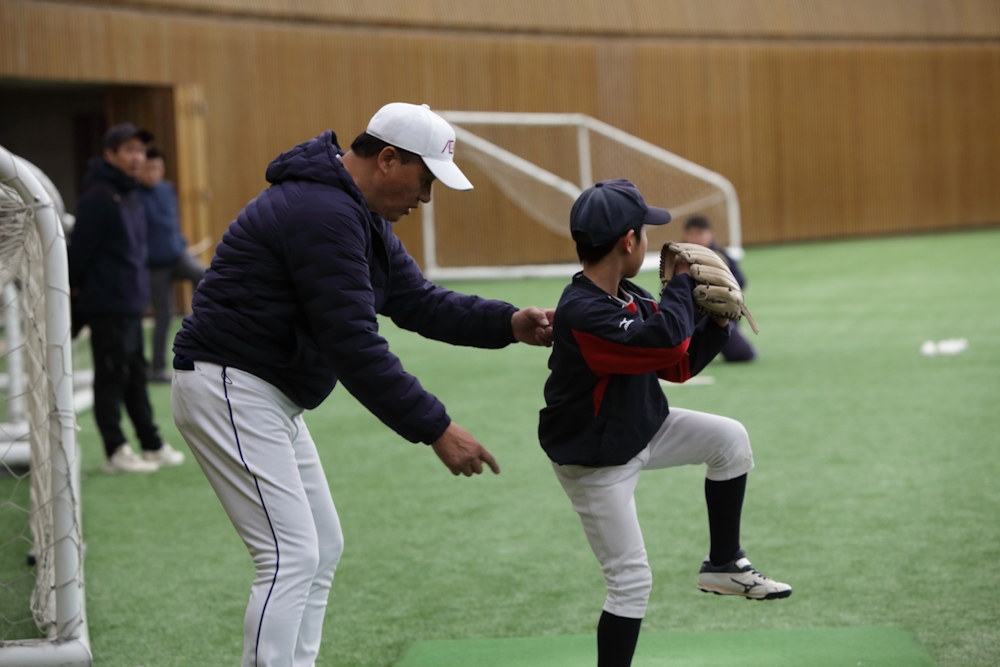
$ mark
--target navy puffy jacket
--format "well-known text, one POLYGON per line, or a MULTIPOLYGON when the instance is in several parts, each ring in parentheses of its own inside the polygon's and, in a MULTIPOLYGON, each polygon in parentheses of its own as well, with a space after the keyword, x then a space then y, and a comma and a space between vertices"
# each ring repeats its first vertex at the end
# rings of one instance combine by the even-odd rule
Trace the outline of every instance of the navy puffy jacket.
POLYGON ((139 190, 144 206, 148 227, 148 263, 151 268, 157 268, 171 266, 178 262, 186 251, 187 241, 180 230, 177 198, 173 185, 164 179, 151 188, 140 184, 139 190))
POLYGON ((137 181, 101 158, 94 158, 88 164, 89 168, 82 185, 83 193, 76 206, 76 221, 68 249, 70 286, 80 290, 75 307, 80 313, 91 314, 141 316, 150 299, 149 273, 147 266, 147 225, 143 205, 137 189, 137 181))
POLYGON ((497 349, 514 342, 510 319, 517 309, 509 304, 451 292, 426 280, 387 222, 372 213, 338 156, 342 153, 331 130, 280 155, 269 165, 265 176, 272 185, 248 204, 226 231, 207 272, 192 300, 193 313, 185 319, 173 347, 176 355, 242 369, 276 386, 299 406, 310 410, 322 402, 338 381, 383 422, 409 441, 430 443, 438 439, 451 422, 442 404, 405 370, 378 331, 376 312, 388 315, 398 326, 447 343, 497 349))

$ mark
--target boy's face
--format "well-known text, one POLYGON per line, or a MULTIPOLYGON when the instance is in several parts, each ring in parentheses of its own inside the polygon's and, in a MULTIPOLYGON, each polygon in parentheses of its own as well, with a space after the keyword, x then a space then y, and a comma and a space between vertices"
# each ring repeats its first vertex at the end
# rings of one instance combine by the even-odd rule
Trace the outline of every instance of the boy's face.
POLYGON ((626 273, 625 277, 630 278, 634 277, 638 274, 646 255, 648 243, 647 233, 645 224, 643 225, 639 234, 631 238, 629 242, 632 244, 632 252, 626 257, 625 264, 626 273))
POLYGON ((683 238, 683 242, 700 245, 708 247, 714 239, 711 230, 693 227, 684 230, 683 238))

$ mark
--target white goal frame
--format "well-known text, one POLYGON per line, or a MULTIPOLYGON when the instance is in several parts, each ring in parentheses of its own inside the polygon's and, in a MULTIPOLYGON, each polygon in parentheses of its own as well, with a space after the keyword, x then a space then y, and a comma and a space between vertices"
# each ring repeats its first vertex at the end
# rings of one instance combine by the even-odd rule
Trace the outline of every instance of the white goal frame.
MULTIPOLYGON (((575 200, 584 189, 593 185, 589 131, 598 134, 717 187, 723 192, 727 207, 728 244, 727 252, 739 260, 743 257, 740 210, 736 190, 730 181, 723 176, 620 129, 584 114, 454 111, 435 111, 439 115, 451 123, 459 143, 464 142, 529 178, 561 192, 575 200), (464 126, 507 125, 577 127, 580 183, 570 182, 515 154, 477 135, 464 126)), ((422 227, 424 251, 424 272, 430 280, 453 279, 495 279, 529 277, 559 277, 571 275, 579 271, 579 264, 457 267, 443 267, 438 264, 433 200, 422 206, 422 227)), ((658 267, 659 255, 650 253, 643 264, 643 271, 658 267)), ((676 218, 685 212, 673 210, 676 218)), ((684 207, 694 209, 698 206, 684 207)))
POLYGON ((34 209, 33 217, 44 253, 46 348, 46 363, 54 393, 54 404, 49 414, 54 564, 54 580, 51 584, 55 602, 55 624, 48 639, 0 642, 0 663, 6 667, 91 666, 92 662, 85 608, 83 573, 83 545, 80 534, 80 458, 75 437, 75 423, 68 263, 65 234, 53 201, 27 162, 0 147, 0 182, 14 189, 25 203, 34 209))

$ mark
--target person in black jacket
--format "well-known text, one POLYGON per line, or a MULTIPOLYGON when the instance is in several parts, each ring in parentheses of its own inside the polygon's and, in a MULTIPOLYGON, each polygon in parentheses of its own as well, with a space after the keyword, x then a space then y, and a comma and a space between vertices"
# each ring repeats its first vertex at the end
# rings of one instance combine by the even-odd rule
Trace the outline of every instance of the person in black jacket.
POLYGON ((597 629, 598 667, 627 667, 631 662, 653 582, 633 496, 641 471, 685 465, 707 464, 705 495, 708 508, 711 548, 700 569, 699 590, 760 600, 788 597, 792 587, 765 577, 754 569, 740 547, 740 519, 747 474, 755 466, 747 432, 739 422, 724 417, 669 407, 657 378, 682 383, 701 372, 729 340, 728 319, 714 316, 696 322, 689 266, 681 260, 658 300, 628 279, 637 275, 647 251, 646 226, 668 224, 671 215, 665 210, 647 206, 637 188, 625 179, 599 182, 581 194, 572 208, 570 226, 583 267, 563 293, 554 315, 554 341, 544 393, 547 406, 540 412, 539 437, 555 473, 579 517, 606 579, 607 595, 597 629))
POLYGON ((147 266, 146 218, 138 192, 136 177, 145 160, 146 143, 151 140, 151 134, 128 123, 110 127, 104 138, 103 157, 92 159, 82 185, 82 193, 76 208, 76 221, 68 248, 71 293, 75 302, 75 310, 90 327, 94 367, 94 413, 108 457, 103 468, 105 473, 127 472, 146 473, 156 471, 160 466, 181 464, 185 456, 161 440, 147 393, 147 371, 143 351, 142 316, 149 299, 149 274, 147 266), (120 406, 123 401, 136 430, 143 453, 141 458, 132 451, 120 427, 120 406))
POLYGON ((434 179, 455 190, 473 187, 454 163, 455 130, 425 106, 396 103, 381 108, 345 154, 331 130, 278 156, 266 169, 270 186, 247 204, 224 234, 175 341, 172 401, 175 421, 252 556, 256 570, 244 623, 243 666, 312 665, 318 654, 328 593, 344 545, 340 524, 316 448, 303 419, 303 411, 318 407, 339 381, 371 412, 407 441, 427 443, 453 474, 480 474, 485 464, 498 474, 496 459, 467 431, 451 420, 442 403, 407 372, 379 333, 377 314, 385 314, 401 327, 446 343, 497 349, 517 341, 537 345, 551 344, 550 312, 455 293, 428 282, 393 231, 392 224, 429 200, 434 179))
MULTIPOLYGON (((697 215, 685 220, 684 227, 683 242, 697 244, 707 247, 716 253, 726 262, 737 281, 741 289, 745 289, 746 279, 736 259, 716 244, 709 220, 706 216, 697 215)), ((757 352, 751 344, 741 333, 737 321, 730 321, 728 325, 730 336, 728 341, 721 351, 723 358, 730 362, 746 362, 753 361, 757 356, 757 352)))

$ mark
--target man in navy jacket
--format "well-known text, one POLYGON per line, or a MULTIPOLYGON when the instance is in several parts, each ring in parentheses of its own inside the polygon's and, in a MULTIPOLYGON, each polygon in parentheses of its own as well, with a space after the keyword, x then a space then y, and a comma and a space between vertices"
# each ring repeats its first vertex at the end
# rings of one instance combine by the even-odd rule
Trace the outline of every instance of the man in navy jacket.
POLYGON ((495 459, 470 433, 452 421, 441 402, 408 373, 379 334, 376 314, 388 315, 398 326, 455 345, 500 348, 517 341, 538 345, 551 344, 550 312, 455 293, 429 283, 393 232, 392 224, 429 199, 434 178, 455 190, 473 187, 454 163, 455 131, 427 107, 397 103, 381 108, 345 155, 330 130, 282 154, 267 167, 266 178, 272 185, 249 203, 225 233, 174 344, 173 404, 175 421, 253 557, 257 573, 245 616, 243 666, 313 665, 319 650, 323 617, 331 582, 343 547, 339 521, 314 444, 302 418, 303 410, 318 407, 339 381, 380 420, 407 440, 429 444, 453 474, 480 474, 484 463, 499 473, 495 459))
POLYGON ((149 299, 149 275, 147 267, 147 225, 142 203, 138 193, 136 177, 145 160, 146 143, 152 138, 149 133, 126 123, 111 127, 105 135, 103 155, 90 161, 76 212, 76 221, 68 250, 71 289, 77 311, 90 327, 94 367, 94 413, 106 450, 105 472, 154 472, 162 465, 180 465, 185 456, 161 441, 148 398, 141 318, 149 299), (132 452, 120 427, 120 406, 124 402, 143 450, 142 458, 132 452))

